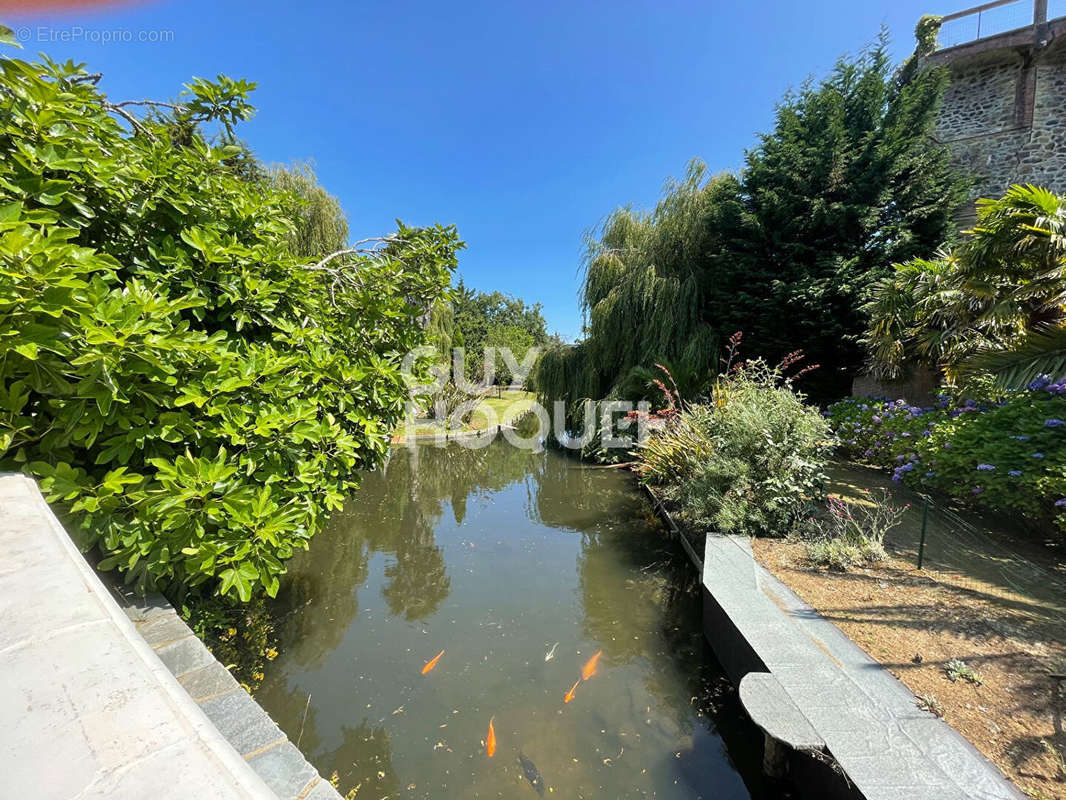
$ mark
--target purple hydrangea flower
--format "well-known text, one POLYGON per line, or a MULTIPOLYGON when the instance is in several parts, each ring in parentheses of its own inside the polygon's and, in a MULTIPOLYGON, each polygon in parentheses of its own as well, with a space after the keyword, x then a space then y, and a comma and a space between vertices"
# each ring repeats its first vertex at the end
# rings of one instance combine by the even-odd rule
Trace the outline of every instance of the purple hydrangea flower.
POLYGON ((981 487, 974 487, 971 491, 972 494, 977 495, 981 494, 983 492, 983 488, 981 487))
POLYGON ((1032 458, 1043 459, 1045 455, 1041 452, 1037 452, 1032 454, 1032 458))
POLYGON ((1046 388, 1051 382, 1050 375, 1044 374, 1039 374, 1033 381, 1028 384, 1027 388, 1032 391, 1036 391, 1046 388))
POLYGON ((1044 424, 1045 426, 1050 428, 1059 427, 1066 423, 1060 419, 1055 418, 1051 419, 1047 419, 1044 424))
POLYGON ((1056 500, 1054 504, 1055 507, 1062 507, 1066 506, 1066 498, 1059 498, 1061 499, 1056 500))
POLYGON ((977 471, 993 471, 996 469, 995 465, 983 463, 977 465, 977 471))
POLYGON ((1008 473, 1009 476, 1014 477, 1019 477, 1023 474, 1021 470, 1010 470, 1008 473))

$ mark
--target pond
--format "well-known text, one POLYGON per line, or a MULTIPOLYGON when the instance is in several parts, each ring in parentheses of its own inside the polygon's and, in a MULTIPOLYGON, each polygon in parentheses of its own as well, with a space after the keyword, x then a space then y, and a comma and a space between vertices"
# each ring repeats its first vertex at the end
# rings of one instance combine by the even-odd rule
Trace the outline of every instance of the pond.
POLYGON ((458 446, 395 449, 385 469, 367 476, 363 486, 307 551, 295 557, 279 598, 279 656, 269 666, 256 698, 325 776, 338 772, 342 794, 358 786, 358 798, 512 798, 542 794, 570 798, 778 798, 760 777, 761 742, 702 640, 695 570, 661 528, 631 477, 617 470, 588 468, 558 452, 520 450, 502 441, 476 451, 458 446), (491 719, 496 752, 489 758, 486 744, 491 719))

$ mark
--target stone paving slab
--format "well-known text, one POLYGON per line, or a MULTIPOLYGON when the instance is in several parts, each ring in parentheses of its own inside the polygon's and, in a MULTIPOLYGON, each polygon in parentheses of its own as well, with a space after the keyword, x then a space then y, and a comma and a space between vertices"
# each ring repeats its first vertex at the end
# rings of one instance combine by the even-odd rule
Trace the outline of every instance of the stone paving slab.
POLYGON ((751 672, 742 678, 738 691, 742 704, 754 722, 775 740, 787 745, 793 749, 821 751, 825 748, 825 742, 785 691, 776 678, 771 673, 751 672))
POLYGON ((0 796, 41 800, 125 800, 197 798, 201 800, 276 800, 275 795, 217 731, 134 628, 52 514, 33 481, 21 475, 0 476, 0 687, 0 766, 0 796))
POLYGON ((943 721, 917 708, 913 695, 886 670, 754 561, 749 540, 740 537, 708 536, 705 548, 703 581, 714 602, 724 612, 799 711, 825 743, 829 752, 867 800, 933 800, 1023 800, 1024 795, 966 740, 943 721))
POLYGON ((337 792, 289 741, 285 734, 195 635, 167 601, 159 595, 141 596, 125 587, 111 586, 121 607, 187 692, 216 727, 218 731, 245 760, 280 800, 341 800, 337 792))

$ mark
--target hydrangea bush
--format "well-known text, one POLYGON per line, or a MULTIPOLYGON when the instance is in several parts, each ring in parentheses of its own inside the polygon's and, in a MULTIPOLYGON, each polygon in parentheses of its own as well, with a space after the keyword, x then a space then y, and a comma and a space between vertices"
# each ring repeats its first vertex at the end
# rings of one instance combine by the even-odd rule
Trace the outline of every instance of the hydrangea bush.
POLYGON ((832 405, 825 411, 845 456, 892 470, 893 480, 915 488, 930 488, 996 511, 1020 513, 1031 520, 1052 520, 1061 532, 1066 529, 1066 379, 1054 381, 1042 375, 1023 390, 995 399, 955 398, 941 394, 933 405, 922 407, 884 398, 849 398, 832 405))

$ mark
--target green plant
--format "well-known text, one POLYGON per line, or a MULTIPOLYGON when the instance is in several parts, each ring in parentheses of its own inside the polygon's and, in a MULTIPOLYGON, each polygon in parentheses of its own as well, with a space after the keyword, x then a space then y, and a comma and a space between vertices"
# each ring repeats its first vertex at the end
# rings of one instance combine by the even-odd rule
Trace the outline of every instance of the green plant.
POLYGON ((983 393, 989 386, 979 382, 971 386, 979 398, 941 395, 934 406, 918 407, 905 402, 853 397, 830 406, 827 412, 843 453, 892 470, 894 479, 916 488, 932 488, 975 505, 1018 515, 1041 525, 1033 530, 1045 531, 1051 522, 1061 531, 1066 529, 1066 440, 1061 433, 1066 424, 1066 381, 1053 382, 1043 375, 1021 391, 983 393))
POLYGON ((688 480, 712 454, 715 445, 707 429, 706 418, 711 410, 698 405, 672 419, 665 420, 660 430, 654 432, 637 451, 638 461, 637 471, 643 480, 650 484, 663 484, 688 480))
POLYGON ((889 494, 885 489, 871 494, 861 502, 847 502, 838 498, 830 498, 826 515, 816 523, 812 540, 807 543, 807 555, 812 563, 832 569, 845 571, 857 565, 864 565, 883 560, 888 557, 883 544, 886 533, 899 524, 906 508, 892 505, 889 494))
POLYGON ((452 428, 460 429, 469 422, 480 401, 486 394, 488 390, 484 390, 479 394, 471 395, 461 389, 454 383, 449 381, 443 384, 437 392, 429 397, 433 416, 439 424, 452 428))
POLYGON ((256 597, 246 604, 238 605, 224 599, 215 597, 194 597, 181 606, 181 616, 219 662, 226 666, 249 692, 254 692, 262 683, 266 663, 277 657, 277 637, 273 618, 262 597, 256 597))
POLYGON ((290 237, 290 250, 299 258, 315 259, 343 249, 347 245, 349 229, 346 218, 338 200, 319 185, 312 166, 306 162, 287 166, 272 166, 267 173, 268 180, 273 188, 290 197, 293 207, 290 212, 296 221, 290 237))
POLYGON ((102 569, 121 569, 128 579, 180 594, 191 588, 247 601, 259 590, 274 595, 287 558, 307 542, 358 483, 358 473, 380 464, 407 397, 401 357, 425 338, 420 318, 446 291, 460 243, 453 227, 409 228, 331 259, 306 264, 292 253, 292 198, 252 179, 232 160, 242 152, 232 141, 233 126, 253 113, 245 80, 193 81, 180 103, 140 119, 99 92, 95 78, 79 66, 4 58, 0 64, 0 467, 37 476, 48 500, 63 506, 82 548, 100 547, 102 569), (219 126, 219 139, 208 141, 203 125, 219 126))
POLYGON ((919 709, 931 713, 937 717, 943 717, 944 713, 944 708, 942 703, 933 695, 916 695, 916 704, 919 709))
POLYGON ((817 410, 806 405, 779 368, 771 368, 757 360, 738 367, 719 382, 716 392, 717 401, 711 406, 692 406, 681 414, 680 421, 662 434, 667 440, 663 453, 683 470, 670 474, 669 462, 652 450, 653 462, 644 461, 644 451, 638 453, 647 469, 645 480, 662 483, 665 496, 677 505, 681 518, 698 531, 781 536, 791 533, 800 520, 809 516, 823 489, 826 478, 824 470, 830 449, 829 427, 817 410), (687 431, 684 436, 703 440, 702 452, 684 453, 684 441, 674 444, 675 431, 687 431))
POLYGON ((865 339, 874 373, 895 378, 913 364, 937 367, 952 379, 991 370, 1005 387, 1020 388, 1042 373, 1062 376, 1066 365, 1066 198, 1035 186, 1012 186, 1002 198, 981 200, 978 204, 978 219, 970 237, 952 251, 932 260, 915 259, 895 266, 893 274, 876 285, 873 299, 867 307, 872 322, 865 339))
MULTIPOLYGON (((463 377, 474 382, 483 382, 485 365, 484 360, 486 348, 509 348, 517 364, 521 365, 531 347, 543 347, 550 342, 540 303, 526 304, 523 300, 498 292, 487 293, 470 289, 460 280, 455 290, 452 304, 455 330, 452 345, 464 347, 464 376, 456 375, 456 379, 463 377)), ((495 383, 510 384, 515 377, 498 352, 495 357, 495 383)))
POLYGON ((981 686, 983 682, 979 673, 962 661, 958 659, 952 659, 944 666, 945 674, 952 683, 962 680, 977 686, 981 686))

